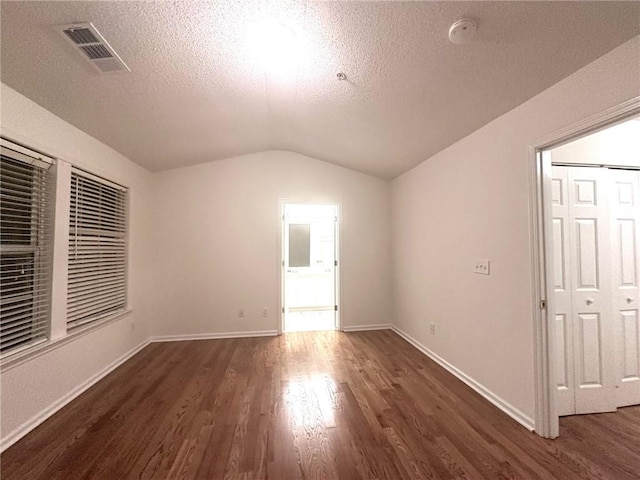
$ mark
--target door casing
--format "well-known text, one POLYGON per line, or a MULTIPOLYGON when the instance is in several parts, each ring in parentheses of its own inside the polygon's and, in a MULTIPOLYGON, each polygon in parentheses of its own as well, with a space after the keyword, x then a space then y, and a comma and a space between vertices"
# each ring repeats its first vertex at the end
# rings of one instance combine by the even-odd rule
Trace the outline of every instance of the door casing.
POLYGON ((335 257, 337 264, 335 267, 335 302, 338 307, 335 313, 336 331, 343 331, 341 316, 341 284, 340 280, 341 274, 341 259, 340 261, 341 243, 342 217, 341 204, 338 202, 316 201, 311 200, 307 201, 297 199, 293 200, 285 199, 280 199, 278 205, 278 211, 280 226, 279 230, 278 243, 279 252, 278 259, 278 270, 280 290, 278 310, 279 314, 278 327, 277 326, 278 335, 283 335, 285 324, 284 308, 285 302, 284 298, 285 292, 285 276, 284 272, 285 252, 284 241, 285 237, 284 206, 288 204, 317 205, 332 205, 336 206, 337 214, 337 219, 335 233, 335 257))
POLYGON ((559 419, 556 407, 556 375, 554 361, 555 343, 552 317, 549 313, 554 311, 553 272, 553 236, 551 198, 551 158, 543 152, 575 140, 625 120, 640 113, 640 95, 621 104, 555 132, 531 145, 529 149, 530 207, 531 254, 532 262, 532 306, 534 334, 534 343, 535 433, 546 438, 556 438, 559 434, 559 419))

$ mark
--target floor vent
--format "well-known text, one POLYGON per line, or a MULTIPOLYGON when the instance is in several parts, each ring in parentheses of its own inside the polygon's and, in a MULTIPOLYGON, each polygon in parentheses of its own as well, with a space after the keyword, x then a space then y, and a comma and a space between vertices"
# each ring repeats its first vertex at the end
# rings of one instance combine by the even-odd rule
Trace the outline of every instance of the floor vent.
POLYGON ((62 36, 79 52, 81 56, 97 70, 100 74, 110 74, 120 72, 129 72, 131 71, 119 56, 91 23, 83 23, 79 24, 64 25, 55 27, 62 36))

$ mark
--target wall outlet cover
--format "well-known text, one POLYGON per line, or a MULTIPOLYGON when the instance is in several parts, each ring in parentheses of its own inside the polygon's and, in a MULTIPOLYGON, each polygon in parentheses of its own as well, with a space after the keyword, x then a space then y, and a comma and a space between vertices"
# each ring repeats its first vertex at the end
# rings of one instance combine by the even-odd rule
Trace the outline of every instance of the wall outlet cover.
POLYGON ((490 275, 490 260, 486 259, 476 259, 474 265, 474 273, 484 275, 490 275))

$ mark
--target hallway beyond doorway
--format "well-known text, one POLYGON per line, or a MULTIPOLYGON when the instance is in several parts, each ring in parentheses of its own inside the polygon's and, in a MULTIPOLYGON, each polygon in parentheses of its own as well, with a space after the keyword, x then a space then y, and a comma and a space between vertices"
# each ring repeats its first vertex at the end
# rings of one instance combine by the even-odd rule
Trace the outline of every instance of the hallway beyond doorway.
POLYGON ((337 251, 338 217, 338 207, 334 204, 283 204, 282 284, 283 332, 335 330, 338 324, 338 303, 337 299, 338 269, 337 251))

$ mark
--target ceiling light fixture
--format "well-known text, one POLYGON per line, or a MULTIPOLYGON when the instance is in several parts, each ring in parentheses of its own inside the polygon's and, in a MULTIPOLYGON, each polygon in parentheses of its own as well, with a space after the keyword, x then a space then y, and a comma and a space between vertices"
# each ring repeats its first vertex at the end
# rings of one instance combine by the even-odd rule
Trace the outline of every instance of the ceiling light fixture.
POLYGON ((252 49, 257 62, 264 70, 267 75, 279 77, 285 79, 294 76, 300 63, 304 56, 304 42, 299 32, 292 26, 283 21, 274 19, 264 19, 258 23, 254 29, 252 43, 252 49))
POLYGON ((477 25, 473 20, 467 19, 460 19, 452 24, 449 30, 449 38, 452 43, 457 44, 462 44, 470 42, 475 36, 477 29, 477 25))

